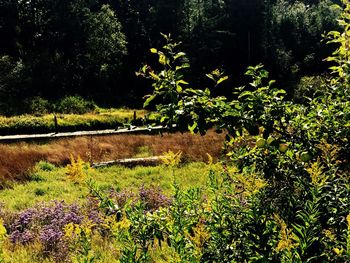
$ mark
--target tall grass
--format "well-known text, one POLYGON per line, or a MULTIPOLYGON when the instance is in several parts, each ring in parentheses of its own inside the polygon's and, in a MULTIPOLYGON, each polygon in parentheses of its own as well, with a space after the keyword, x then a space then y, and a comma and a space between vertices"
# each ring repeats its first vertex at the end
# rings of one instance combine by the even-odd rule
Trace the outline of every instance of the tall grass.
POLYGON ((11 134, 36 133, 54 132, 59 131, 61 132, 66 131, 102 129, 115 128, 133 120, 135 110, 137 119, 144 118, 147 112, 144 110, 120 109, 97 109, 93 112, 84 114, 60 114, 56 115, 52 114, 46 114, 41 116, 27 115, 12 116, 10 117, 0 116, 0 135, 11 134), (58 125, 56 128, 54 117, 56 116, 58 125))
POLYGON ((82 137, 70 139, 61 139, 43 144, 30 143, 4 144, 0 145, 0 151, 2 155, 0 159, 0 186, 7 186, 14 181, 24 181, 28 179, 28 175, 38 161, 43 160, 58 165, 64 165, 68 163, 70 155, 79 156, 85 161, 90 162, 98 162, 123 158, 128 158, 138 156, 159 155, 170 150, 175 151, 182 150, 184 159, 188 161, 205 161, 207 152, 216 159, 220 156, 224 135, 213 132, 209 132, 206 136, 193 136, 190 134, 163 134, 163 136, 147 135, 119 135, 95 137, 82 137))
MULTIPOLYGON (((78 183, 68 177, 66 168, 53 167, 47 168, 45 162, 36 166, 31 176, 31 180, 24 184, 14 184, 11 188, 5 189, 0 191, 0 199, 6 209, 13 211, 18 211, 32 207, 36 204, 42 202, 48 202, 52 200, 63 200, 69 203, 86 201, 89 190, 84 183, 78 183)), ((108 194, 112 189, 118 192, 121 190, 126 191, 137 192, 141 186, 150 187, 159 187, 163 192, 169 196, 173 194, 174 188, 172 187, 174 180, 173 173, 173 169, 164 166, 127 168, 119 166, 113 166, 104 168, 86 170, 88 176, 96 182, 99 188, 108 194)), ((176 175, 175 179, 181 186, 184 189, 195 186, 202 187, 206 186, 208 166, 201 162, 196 163, 189 163, 176 168, 176 175)))

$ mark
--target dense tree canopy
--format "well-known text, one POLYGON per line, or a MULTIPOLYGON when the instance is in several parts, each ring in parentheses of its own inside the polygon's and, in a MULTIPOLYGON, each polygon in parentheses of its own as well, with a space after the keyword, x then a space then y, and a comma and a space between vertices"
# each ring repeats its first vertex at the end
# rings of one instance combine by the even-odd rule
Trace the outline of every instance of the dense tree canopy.
POLYGON ((274 76, 286 84, 291 94, 301 76, 321 74, 328 66, 319 62, 331 53, 331 48, 321 44, 322 34, 336 27, 335 17, 339 14, 330 7, 335 0, 308 0, 298 1, 276 0, 181 0, 171 1, 149 0, 72 0, 68 1, 56 0, 0 0, 0 106, 7 107, 15 100, 36 96, 41 96, 48 99, 55 99, 71 94, 77 94, 94 99, 101 103, 141 103, 141 97, 149 91, 148 83, 136 78, 134 73, 146 59, 147 50, 161 41, 160 32, 171 34, 183 42, 184 49, 191 56, 192 76, 194 83, 202 84, 207 81, 198 76, 204 71, 210 72, 213 68, 222 67, 238 85, 242 80, 238 78, 248 65, 264 63, 274 76))

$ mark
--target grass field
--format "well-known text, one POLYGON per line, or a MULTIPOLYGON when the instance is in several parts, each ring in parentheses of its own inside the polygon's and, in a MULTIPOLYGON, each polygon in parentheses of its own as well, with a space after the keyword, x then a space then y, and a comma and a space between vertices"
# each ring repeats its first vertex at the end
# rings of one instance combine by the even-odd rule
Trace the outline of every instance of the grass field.
POLYGON ((61 139, 47 142, 37 143, 28 143, 0 144, 0 151, 3 155, 0 159, 0 186, 5 187, 9 185, 14 181, 26 181, 30 172, 38 161, 47 161, 56 165, 64 165, 68 163, 70 155, 79 156, 85 161, 99 162, 123 158, 152 156, 159 155, 171 150, 176 152, 182 150, 185 161, 205 161, 207 152, 216 159, 220 156, 222 149, 224 138, 224 134, 218 134, 212 131, 204 136, 176 133, 165 133, 162 135, 119 135, 95 137, 83 137, 67 139, 61 139))
MULTIPOLYGON (((186 189, 190 187, 205 187, 207 180, 207 173, 208 169, 205 163, 198 162, 185 164, 175 169, 163 166, 127 168, 119 166, 115 166, 96 169, 91 169, 87 171, 88 177, 95 181, 97 185, 103 192, 108 193, 111 189, 136 192, 143 184, 145 187, 160 188, 166 195, 171 196, 174 190, 173 185, 174 180, 180 184, 181 188, 186 189)), ((31 207, 41 202, 46 202, 54 200, 63 200, 69 203, 77 202, 81 203, 85 201, 89 191, 88 187, 84 182, 78 183, 67 178, 65 167, 60 168, 43 162, 37 165, 34 172, 31 176, 31 180, 24 184, 16 184, 11 188, 0 191, 0 199, 6 209, 12 211, 19 211, 31 207)))
POLYGON ((124 109, 97 109, 95 112, 78 115, 79 114, 48 114, 40 116, 28 115, 13 116, 9 117, 4 116, 0 116, 0 135, 12 134, 35 133, 57 132, 83 130, 93 130, 115 128, 131 121, 134 117, 134 112, 136 112, 136 118, 139 120, 144 117, 148 112, 144 110, 124 109), (54 120, 55 115, 57 119, 57 129, 54 120))
MULTIPOLYGON (((184 190, 194 187, 199 187, 205 192, 208 185, 208 173, 211 166, 201 162, 181 164, 176 167, 161 165, 154 167, 142 167, 128 168, 117 166, 95 169, 86 167, 78 169, 86 175, 83 180, 77 181, 68 176, 71 168, 63 167, 57 167, 47 162, 39 162, 31 176, 31 180, 24 184, 16 184, 10 189, 0 190, 0 247, 0 258, 7 262, 23 263, 30 262, 99 262, 103 263, 118 262, 126 241, 117 237, 125 231, 119 228, 123 221, 119 223, 114 223, 114 215, 106 216, 94 202, 90 203, 89 198, 91 194, 87 182, 93 179, 95 187, 104 195, 117 200, 141 200, 149 202, 157 208, 172 198, 175 191, 175 183, 184 190), (79 232, 73 231, 73 237, 69 233, 69 226, 77 227, 79 225, 67 224, 77 219, 81 224, 81 231, 88 231, 88 241, 80 233, 81 238, 75 235, 79 232), (3 226, 9 231, 7 236, 2 236, 3 226), (87 254, 82 257, 83 252, 85 244, 88 250, 87 254), (15 230, 20 222, 22 230, 15 230), (94 257, 94 261, 83 261, 90 259, 94 257), (97 218, 96 225, 93 221, 97 218), (82 217, 86 219, 80 221, 82 217), (78 251, 75 247, 79 247, 78 251)), ((153 250, 152 262, 170 262, 168 251, 155 246, 153 250)))

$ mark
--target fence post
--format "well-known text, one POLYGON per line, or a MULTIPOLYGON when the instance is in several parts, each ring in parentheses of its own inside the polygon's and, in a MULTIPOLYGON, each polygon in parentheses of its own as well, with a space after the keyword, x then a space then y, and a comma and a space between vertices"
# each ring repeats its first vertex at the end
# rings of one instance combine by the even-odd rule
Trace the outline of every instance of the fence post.
POLYGON ((58 133, 58 124, 57 117, 58 116, 54 115, 54 123, 55 133, 58 133))

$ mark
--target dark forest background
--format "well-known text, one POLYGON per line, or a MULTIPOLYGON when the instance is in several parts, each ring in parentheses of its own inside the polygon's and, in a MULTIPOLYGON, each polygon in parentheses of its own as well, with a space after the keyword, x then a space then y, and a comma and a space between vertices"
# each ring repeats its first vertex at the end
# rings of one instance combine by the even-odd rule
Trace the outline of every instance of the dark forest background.
POLYGON ((320 80, 328 65, 320 62, 332 52, 332 47, 321 42, 323 33, 337 28, 337 12, 330 7, 338 1, 321 0, 288 1, 284 0, 97 0, 0 0, 0 110, 15 107, 27 99, 38 96, 53 101, 68 95, 79 95, 105 106, 121 106, 138 107, 142 105, 142 97, 151 91, 150 83, 135 76, 135 72, 139 69, 143 62, 154 59, 148 50, 152 47, 159 47, 165 43, 159 32, 172 35, 175 40, 182 41, 182 50, 188 54, 191 66, 190 79, 197 87, 207 87, 210 83, 202 76, 216 68, 221 68, 232 77, 218 92, 227 95, 232 92, 232 86, 242 84, 242 74, 248 65, 263 63, 274 79, 289 92, 291 99, 300 93, 300 84, 306 93, 313 82, 320 80))

